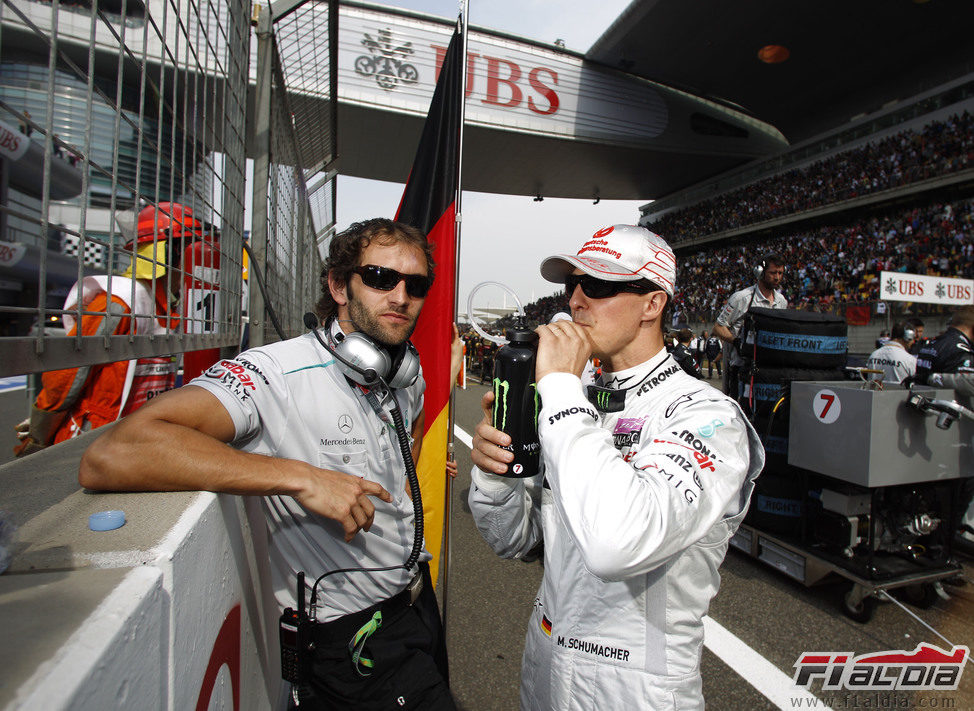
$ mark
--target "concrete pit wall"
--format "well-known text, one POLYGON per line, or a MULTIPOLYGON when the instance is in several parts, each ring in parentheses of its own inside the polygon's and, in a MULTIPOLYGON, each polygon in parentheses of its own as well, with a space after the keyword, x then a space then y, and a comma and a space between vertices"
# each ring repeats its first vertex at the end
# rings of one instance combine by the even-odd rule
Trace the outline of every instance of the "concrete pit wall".
POLYGON ((0 709, 17 709, 262 709, 277 707, 281 692, 277 640, 277 608, 264 576, 263 523, 256 500, 206 493, 101 494, 82 490, 77 483, 77 462, 94 433, 0 467, 0 509, 18 527, 10 547, 13 556, 9 569, 0 578, 0 629, 4 630, 0 653, 0 709), (90 513, 117 509, 125 512, 126 524, 115 531, 92 532, 87 525, 90 513), (259 524, 253 541, 251 520, 259 524))

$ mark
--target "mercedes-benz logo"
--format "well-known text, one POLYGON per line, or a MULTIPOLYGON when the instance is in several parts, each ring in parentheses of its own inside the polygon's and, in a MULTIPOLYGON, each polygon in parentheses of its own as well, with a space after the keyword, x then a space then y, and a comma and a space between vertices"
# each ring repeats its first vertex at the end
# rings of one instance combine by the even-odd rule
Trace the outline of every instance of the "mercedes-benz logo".
POLYGON ((348 414, 344 414, 339 417, 338 421, 338 425, 341 431, 346 434, 350 432, 353 427, 353 423, 351 418, 348 414))

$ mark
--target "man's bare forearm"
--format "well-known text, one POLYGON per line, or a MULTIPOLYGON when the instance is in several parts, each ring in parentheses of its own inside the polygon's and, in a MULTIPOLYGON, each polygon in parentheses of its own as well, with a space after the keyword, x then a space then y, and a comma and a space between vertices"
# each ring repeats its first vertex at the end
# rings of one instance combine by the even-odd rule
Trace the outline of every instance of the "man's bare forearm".
POLYGON ((734 339, 734 335, 727 327, 715 322, 712 330, 712 334, 715 335, 723 341, 733 344, 734 339))
POLYGON ((227 444, 236 434, 230 415, 215 396, 201 388, 191 386, 154 398, 152 402, 120 421, 92 443, 83 455, 79 471, 79 482, 86 488, 115 491, 168 491, 199 490, 242 495, 291 495, 306 509, 341 523, 347 542, 360 530, 369 530, 374 516, 373 496, 391 503, 392 495, 378 483, 342 472, 319 468, 302 461, 243 452, 227 444))
POLYGON ((117 424, 89 446, 82 459, 79 471, 79 483, 87 488, 98 490, 127 491, 169 491, 202 490, 223 493, 265 495, 275 493, 294 495, 298 489, 293 470, 307 466, 300 462, 241 452, 213 437, 182 425, 164 421, 153 421, 149 427, 137 428, 126 422, 117 424))

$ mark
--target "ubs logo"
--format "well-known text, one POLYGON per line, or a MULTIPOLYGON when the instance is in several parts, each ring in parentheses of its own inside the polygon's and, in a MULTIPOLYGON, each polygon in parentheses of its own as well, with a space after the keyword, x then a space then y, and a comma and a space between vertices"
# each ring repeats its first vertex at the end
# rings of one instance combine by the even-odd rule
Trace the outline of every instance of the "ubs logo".
POLYGON ((353 423, 351 417, 346 414, 342 414, 338 419, 338 424, 339 428, 342 432, 346 434, 350 432, 353 427, 353 423))
POLYGON ((361 43, 372 55, 359 55, 354 62, 355 72, 364 77, 374 77, 378 86, 387 91, 393 90, 400 84, 413 84, 418 80, 419 74, 415 66, 404 60, 414 53, 411 42, 399 44, 389 29, 379 29, 377 41, 366 32, 361 43))

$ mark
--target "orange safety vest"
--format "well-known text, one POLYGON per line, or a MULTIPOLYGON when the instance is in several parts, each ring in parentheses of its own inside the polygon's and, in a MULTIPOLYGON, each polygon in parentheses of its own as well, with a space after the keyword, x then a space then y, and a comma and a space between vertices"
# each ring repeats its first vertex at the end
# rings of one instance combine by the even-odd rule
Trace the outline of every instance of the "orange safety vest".
MULTIPOLYGON (((48 372, 42 375, 43 387, 35 403, 37 408, 47 410, 67 410, 68 415, 55 433, 52 441, 43 444, 58 443, 114 421, 144 405, 152 397, 175 387, 176 361, 170 356, 157 356, 48 372)), ((105 313, 110 301, 120 307, 124 314, 112 332, 113 335, 165 333, 167 320, 173 324, 168 308, 164 281, 157 281, 155 299, 143 281, 133 280, 116 276, 112 278, 112 295, 107 292, 107 277, 87 277, 71 291, 65 303, 65 309, 77 308, 79 297, 85 310, 105 313), (132 315, 131 300, 134 295, 136 314, 156 313, 156 318, 132 315)), ((82 315, 80 325, 82 335, 102 335, 105 330, 103 315, 82 315)), ((75 336, 78 329, 73 316, 65 313, 64 320, 69 336, 75 336)))

